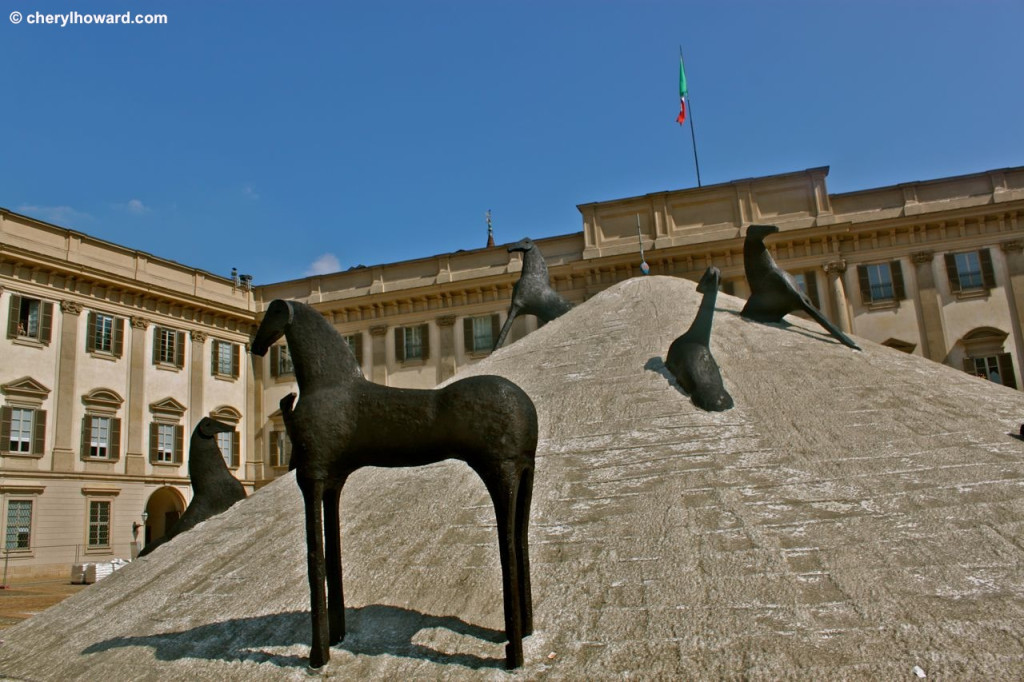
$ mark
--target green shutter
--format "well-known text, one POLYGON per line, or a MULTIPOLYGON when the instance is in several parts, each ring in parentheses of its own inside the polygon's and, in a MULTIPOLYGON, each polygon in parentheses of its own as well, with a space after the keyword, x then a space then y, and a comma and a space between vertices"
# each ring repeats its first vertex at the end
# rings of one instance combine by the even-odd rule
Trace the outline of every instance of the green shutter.
POLYGON ((240 344, 232 344, 232 362, 231 373, 233 378, 238 378, 240 371, 240 344))
POLYGON ((279 373, 279 346, 273 345, 270 349, 270 376, 276 378, 279 373))
POLYGON ((406 359, 405 354, 405 348, 404 339, 405 327, 397 327, 394 329, 395 355, 396 361, 402 362, 406 359))
POLYGON ((965 357, 963 361, 963 368, 965 372, 972 375, 976 375, 975 364, 973 358, 969 357, 965 357))
POLYGON ((862 303, 866 305, 871 303, 872 299, 869 279, 867 267, 863 265, 858 265, 857 269, 862 303))
POLYGON ((1010 353, 1002 353, 997 356, 998 368, 1003 385, 1016 389, 1017 387, 1014 375, 1012 357, 1010 353))
POLYGON ((45 453, 45 440, 46 412, 43 410, 35 410, 33 416, 34 437, 33 440, 32 454, 36 454, 41 455, 45 453))
POLYGON ((804 273, 804 280, 806 287, 808 297, 816 308, 820 309, 821 307, 819 299, 816 276, 816 272, 812 270, 804 273))
POLYGON ((183 457, 184 428, 181 424, 174 426, 174 446, 173 461, 176 465, 182 463, 183 457))
POLYGON ((357 363, 361 368, 363 363, 363 338, 361 332, 358 332, 353 335, 354 341, 353 350, 357 363))
POLYGON ((210 345, 211 351, 211 375, 216 375, 219 373, 218 352, 218 344, 221 343, 217 340, 212 340, 210 345))
POLYGON ((155 463, 157 460, 158 432, 158 424, 155 422, 151 422, 150 427, 150 445, 149 450, 151 463, 155 463))
POLYGON ((982 249, 978 251, 984 287, 990 290, 996 286, 992 259, 991 254, 989 249, 982 249))
POLYGON ((154 327, 153 332, 152 364, 159 364, 160 344, 160 339, 162 335, 162 327, 154 327))
POLYGON ((110 438, 108 454, 111 460, 118 460, 120 456, 121 418, 110 418, 110 423, 109 440, 110 438))
POLYGON ((954 253, 946 253, 944 256, 947 274, 951 292, 956 293, 961 291, 961 286, 958 274, 955 257, 954 253))
POLYGON ((18 326, 20 319, 21 296, 12 294, 10 299, 8 331, 8 338, 18 338, 18 326))
POLYGON ((96 312, 89 312, 87 318, 86 347, 86 352, 90 353, 95 351, 95 339, 96 317, 96 312))
POLYGON ((80 458, 84 459, 90 456, 91 432, 91 417, 87 414, 82 421, 81 445, 80 458))
POLYGON ((9 451, 10 445, 10 436, 12 416, 12 407, 4 406, 0 408, 0 452, 5 452, 9 451))
POLYGON ((240 458, 240 435, 237 429, 232 432, 231 467, 235 468, 239 466, 240 458))
POLYGON ((470 353, 474 351, 473 336, 473 327, 472 318, 467 317, 463 319, 464 347, 465 353, 470 353))
POLYGON ((125 318, 115 317, 112 325, 113 331, 113 353, 114 357, 119 358, 123 356, 123 348, 124 332, 125 318))
POLYGON ((175 333, 175 366, 182 369, 184 365, 185 347, 185 334, 182 330, 175 333))
POLYGON ((278 466, 279 464, 278 442, 277 431, 271 431, 269 439, 269 466, 278 466))
POLYGON ((907 297, 905 291, 904 281, 901 263, 898 259, 890 263, 890 267, 893 283, 895 300, 905 300, 907 297))
POLYGON ((41 312, 41 319, 39 340, 44 344, 49 344, 51 339, 52 331, 53 303, 49 302, 40 302, 41 312))
POLYGON ((422 359, 425 363, 428 360, 430 352, 429 337, 429 324, 424 324, 420 326, 421 330, 421 335, 422 359))
MULTIPOLYGON (((496 313, 491 315, 491 336, 490 345, 493 346, 497 339, 500 333, 500 316, 496 313)), ((489 347, 482 350, 491 350, 489 347)))

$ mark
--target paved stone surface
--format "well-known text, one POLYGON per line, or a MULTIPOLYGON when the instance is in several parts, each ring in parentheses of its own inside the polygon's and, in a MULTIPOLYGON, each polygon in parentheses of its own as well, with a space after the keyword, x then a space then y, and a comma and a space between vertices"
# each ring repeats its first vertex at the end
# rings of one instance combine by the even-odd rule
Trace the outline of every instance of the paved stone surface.
POLYGON ((0 672, 14 678, 131 680, 347 679, 914 679, 917 665, 932 679, 1021 679, 1024 675, 1024 443, 1009 436, 1024 419, 1024 395, 963 373, 862 340, 864 352, 851 351, 796 317, 788 326, 754 324, 737 316, 743 301, 721 295, 711 346, 737 407, 725 413, 702 413, 668 380, 660 362, 672 339, 688 327, 701 299, 692 282, 654 276, 623 282, 461 374, 500 373, 521 385, 537 403, 542 428, 531 531, 536 632, 524 642, 527 665, 514 675, 503 671, 500 577, 493 512, 482 483, 460 462, 413 470, 364 469, 353 476, 343 495, 343 550, 350 633, 321 672, 305 668, 310 633, 300 495, 290 475, 87 590, 3 633, 0 672))

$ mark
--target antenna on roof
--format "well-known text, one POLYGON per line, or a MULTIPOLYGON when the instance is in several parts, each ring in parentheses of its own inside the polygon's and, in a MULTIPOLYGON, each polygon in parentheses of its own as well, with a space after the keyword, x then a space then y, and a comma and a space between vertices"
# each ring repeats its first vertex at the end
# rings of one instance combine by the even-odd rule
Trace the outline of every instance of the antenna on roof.
POLYGON ((491 214, 491 210, 489 208, 485 214, 486 222, 488 230, 488 234, 487 247, 489 248, 495 246, 493 234, 493 230, 491 214))
POLYGON ((233 267, 231 270, 231 277, 233 284, 233 288, 236 289, 240 286, 240 282, 237 268, 233 267))
POLYGON ((646 261, 644 255, 640 224, 640 216, 637 212, 636 218, 638 237, 641 259, 641 263, 640 268, 644 275, 648 275, 650 272, 650 266, 646 261))

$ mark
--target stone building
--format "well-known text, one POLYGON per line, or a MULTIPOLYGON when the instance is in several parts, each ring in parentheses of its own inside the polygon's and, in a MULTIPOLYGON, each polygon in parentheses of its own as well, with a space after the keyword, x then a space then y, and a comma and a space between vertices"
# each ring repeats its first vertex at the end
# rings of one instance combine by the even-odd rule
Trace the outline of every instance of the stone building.
MULTIPOLYGON (((194 423, 207 414, 238 426, 221 444, 226 463, 251 491, 286 472, 289 447, 277 405, 281 397, 296 388, 286 345, 280 342, 263 358, 250 356, 246 344, 262 309, 274 298, 301 300, 316 307, 347 337, 368 379, 397 387, 431 387, 488 354, 505 315, 522 259, 500 247, 456 252, 250 288, 221 277, 0 209, 0 382, 0 489, 7 575, 66 574, 70 563, 131 556, 134 545, 159 537, 190 500, 184 449, 194 423)), ((828 194, 824 168, 581 205, 582 231, 536 241, 546 257, 554 288, 576 304, 619 281, 641 275, 640 244, 652 274, 698 279, 708 264, 721 268, 725 293, 746 297, 742 258, 743 229, 751 223, 772 223, 782 228, 768 243, 778 263, 792 273, 828 317, 850 334, 935 360, 1019 388, 1024 354, 1024 166, 840 194, 828 194)), ((537 320, 527 316, 515 322, 508 344, 536 329, 537 320)))

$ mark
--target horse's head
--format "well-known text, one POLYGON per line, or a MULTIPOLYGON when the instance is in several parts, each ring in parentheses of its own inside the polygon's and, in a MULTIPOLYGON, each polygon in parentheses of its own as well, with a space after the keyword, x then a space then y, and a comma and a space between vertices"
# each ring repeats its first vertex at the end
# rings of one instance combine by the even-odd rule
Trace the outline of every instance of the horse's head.
POLYGON ((721 274, 719 269, 714 266, 708 267, 698 283, 696 290, 699 293, 706 293, 710 291, 717 291, 721 281, 721 274))
POLYGON ((209 417, 204 417, 198 424, 195 431, 200 437, 207 439, 215 437, 215 434, 234 431, 234 427, 209 417))
POLYGON ((269 348, 283 335, 293 320, 294 313, 291 302, 277 299, 269 305, 251 344, 251 350, 254 355, 264 356, 269 348))
POLYGON ((780 231, 779 227, 772 225, 761 225, 753 224, 748 227, 746 238, 748 240, 753 240, 762 241, 766 236, 777 233, 780 231))
POLYGON ((507 248, 508 252, 526 252, 531 250, 534 248, 534 244, 530 238, 526 237, 507 248))

